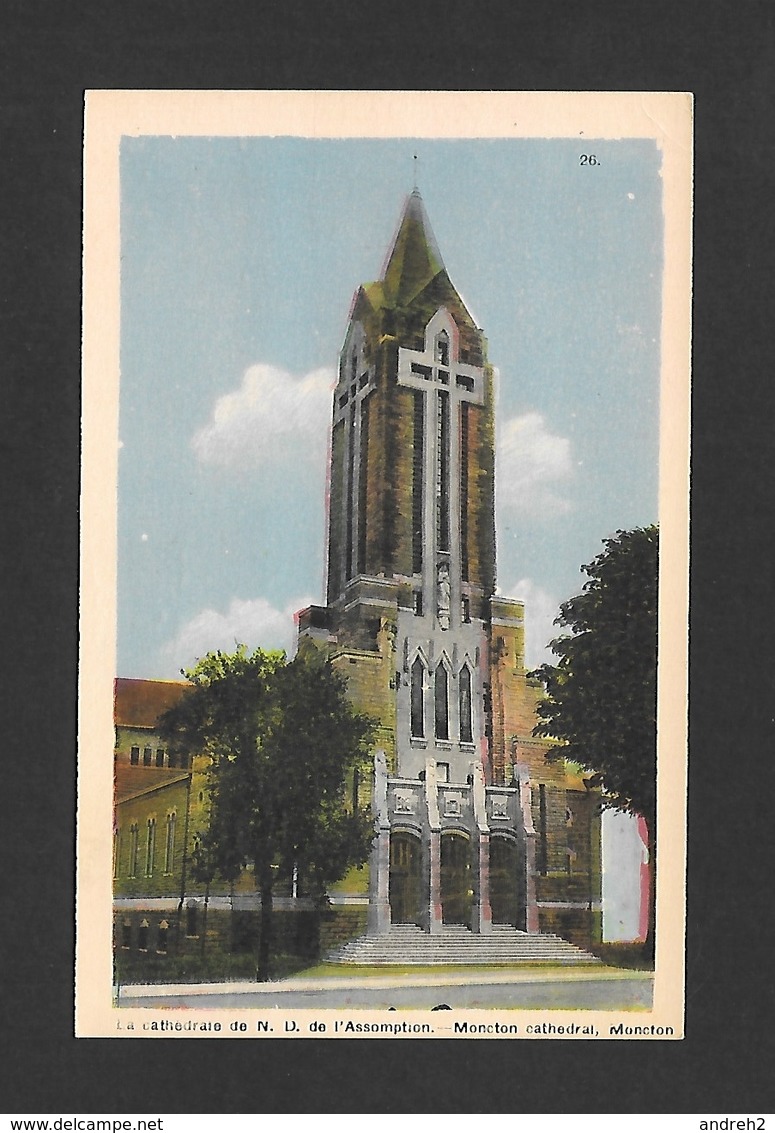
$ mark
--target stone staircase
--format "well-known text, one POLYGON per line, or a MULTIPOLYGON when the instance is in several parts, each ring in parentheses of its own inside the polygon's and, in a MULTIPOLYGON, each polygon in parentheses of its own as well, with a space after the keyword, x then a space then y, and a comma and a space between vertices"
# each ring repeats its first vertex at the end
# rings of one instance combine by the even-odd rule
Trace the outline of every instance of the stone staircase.
POLYGON ((504 925, 494 925, 490 934, 474 934, 463 926, 445 925, 439 934, 430 935, 413 925, 392 925, 386 935, 366 935, 341 945, 324 958, 326 962, 347 965, 502 965, 528 964, 579 965, 602 964, 598 958, 554 934, 527 933, 504 925))

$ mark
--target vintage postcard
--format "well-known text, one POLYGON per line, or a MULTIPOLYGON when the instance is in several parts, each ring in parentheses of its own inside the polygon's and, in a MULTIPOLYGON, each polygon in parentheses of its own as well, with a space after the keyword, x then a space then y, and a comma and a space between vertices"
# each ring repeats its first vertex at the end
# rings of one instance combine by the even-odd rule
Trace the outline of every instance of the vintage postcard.
POLYGON ((85 121, 82 563, 78 820, 76 1031, 80 1037, 683 1038, 692 166, 692 98, 688 93, 88 91, 85 121))

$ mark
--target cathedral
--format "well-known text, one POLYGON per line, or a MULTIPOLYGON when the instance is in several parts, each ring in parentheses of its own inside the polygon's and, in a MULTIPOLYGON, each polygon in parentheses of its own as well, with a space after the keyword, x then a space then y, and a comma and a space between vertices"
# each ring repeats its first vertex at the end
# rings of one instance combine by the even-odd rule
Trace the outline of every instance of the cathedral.
MULTIPOLYGON (((353 706, 377 721, 371 773, 357 773, 348 787, 353 807, 371 806, 375 833, 370 861, 333 886, 322 914, 295 878, 275 893, 276 918, 292 951, 303 935, 308 958, 382 941, 394 952, 340 955, 346 962, 439 963, 451 937, 476 951, 455 954, 452 963, 540 960, 579 962, 559 936, 584 949, 601 940, 601 841, 599 795, 563 758, 548 759, 553 743, 532 736, 543 688, 525 669, 523 602, 496 594, 494 391, 486 341, 449 278, 417 190, 409 195, 380 281, 361 285, 354 298, 334 389, 329 478, 327 603, 298 613, 298 650, 320 649, 344 678, 353 706)), ((248 869, 236 889, 221 878, 205 889, 196 875, 197 840, 208 821, 206 758, 197 756, 187 768, 174 763, 158 733, 158 716, 186 693, 187 683, 118 679, 115 696, 114 914, 117 952, 129 965, 157 962, 171 951, 192 953, 205 943, 232 952, 248 946, 240 921, 256 916, 258 898, 248 869)))
POLYGON ((320 647, 344 677, 354 706, 379 721, 372 779, 352 786, 354 797, 370 792, 376 839, 367 871, 355 871, 338 889, 333 901, 366 905, 368 934, 385 935, 395 925, 413 925, 433 936, 454 925, 484 935, 500 924, 529 932, 554 931, 588 942, 595 938, 599 904, 599 822, 594 794, 564 761, 546 759, 551 741, 534 739, 535 707, 544 690, 525 670, 523 603, 496 593, 494 390, 486 340, 449 278, 418 190, 409 195, 380 280, 359 286, 353 302, 334 391, 329 478, 327 602, 298 614, 299 648, 320 647))

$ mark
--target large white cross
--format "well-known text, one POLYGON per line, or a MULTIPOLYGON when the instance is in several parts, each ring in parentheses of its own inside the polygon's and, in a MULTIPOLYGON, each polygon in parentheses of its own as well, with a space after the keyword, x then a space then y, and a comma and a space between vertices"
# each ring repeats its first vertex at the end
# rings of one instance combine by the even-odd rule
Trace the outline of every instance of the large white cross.
POLYGON ((441 307, 426 325, 424 349, 420 351, 400 347, 397 379, 399 385, 421 391, 424 395, 425 438, 423 520, 424 544, 423 567, 423 590, 435 603, 438 581, 437 570, 440 559, 450 564, 451 610, 461 609, 461 554, 459 518, 460 512, 460 403, 483 405, 485 397, 485 369, 461 362, 459 356, 457 327, 449 311, 441 307), (437 427, 441 391, 449 396, 449 449, 447 494, 449 517, 449 547, 444 549, 437 545, 436 516, 439 461, 437 427))

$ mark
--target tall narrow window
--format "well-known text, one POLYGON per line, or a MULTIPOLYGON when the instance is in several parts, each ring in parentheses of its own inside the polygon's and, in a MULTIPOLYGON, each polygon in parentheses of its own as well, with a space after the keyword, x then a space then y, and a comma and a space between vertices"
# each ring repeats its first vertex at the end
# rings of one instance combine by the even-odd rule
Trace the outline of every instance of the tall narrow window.
POLYGON ((422 739, 425 735, 424 712, 424 685, 425 669, 419 657, 414 660, 411 671, 411 736, 422 739))
POLYGON ((346 418, 341 418, 333 424, 331 439, 331 467, 329 541, 329 562, 328 595, 330 601, 340 593, 346 572, 344 543, 345 539, 345 473, 347 457, 347 433, 346 418))
POLYGON ((149 923, 147 919, 143 918, 138 929, 138 950, 144 952, 148 950, 149 923))
POLYGON ((424 453, 424 394, 420 391, 414 391, 414 398, 412 492, 412 541, 413 573, 422 573, 423 534, 423 475, 424 453))
POLYGON ((469 405, 463 401, 460 407, 460 537, 461 572, 462 580, 467 581, 469 577, 468 520, 468 468, 469 436, 469 405))
POLYGON ((450 534, 449 513, 449 394, 445 391, 439 390, 437 396, 437 448, 436 471, 436 523, 437 545, 439 550, 448 551, 450 534))
POLYGON ((367 480, 368 449, 369 435, 369 401, 365 398, 361 401, 360 410, 360 463, 358 487, 358 533, 357 572, 363 574, 366 570, 366 546, 367 480))
POLYGON ((143 766, 152 766, 152 750, 150 746, 145 746, 143 753, 143 766))
POLYGON ((445 667, 441 662, 437 667, 435 672, 434 689, 435 721, 435 735, 437 739, 449 740, 448 680, 448 675, 445 667))
POLYGON ((164 873, 169 874, 173 872, 175 835, 176 821, 176 814, 172 812, 167 815, 166 823, 165 842, 165 850, 164 873))
POLYGON ((131 765, 139 765, 140 757, 140 751, 139 746, 132 746, 130 753, 130 761, 131 765))
POLYGON ((128 877, 133 878, 137 876, 138 853, 138 846, 139 834, 138 825, 134 822, 130 827, 129 867, 128 877))
POLYGON ((446 332, 442 331, 438 336, 436 340, 436 359, 438 364, 445 367, 449 367, 449 338, 446 332))
POLYGON ((156 754, 155 761, 156 767, 164 767, 164 760, 165 752, 163 748, 156 749, 156 754))
POLYGON ((353 576, 353 545, 354 523, 354 502, 353 498, 355 463, 355 404, 350 407, 349 418, 346 491, 346 524, 345 547, 345 575, 348 580, 353 576))
POLYGON ((146 862, 145 869, 145 873, 147 877, 152 877, 154 869, 155 846, 156 822, 154 818, 150 818, 147 822, 146 862))
POLYGON ((464 743, 473 743, 472 717, 471 672, 467 665, 464 665, 460 672, 459 681, 459 705, 460 727, 460 741, 464 743))

